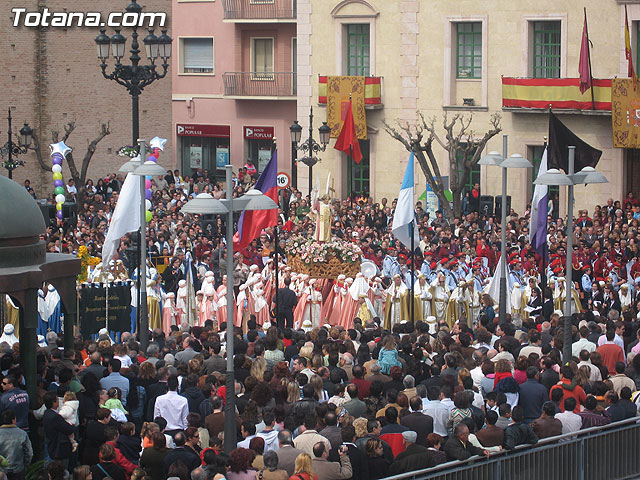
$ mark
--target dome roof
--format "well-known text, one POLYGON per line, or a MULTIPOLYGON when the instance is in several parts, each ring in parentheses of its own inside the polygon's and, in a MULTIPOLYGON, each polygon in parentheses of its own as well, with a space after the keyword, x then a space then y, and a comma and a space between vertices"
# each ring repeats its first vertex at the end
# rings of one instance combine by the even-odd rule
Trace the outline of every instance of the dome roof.
POLYGON ((6 239, 26 237, 33 237, 45 233, 46 228, 43 216, 39 207, 23 186, 3 176, 0 176, 0 239, 6 239))

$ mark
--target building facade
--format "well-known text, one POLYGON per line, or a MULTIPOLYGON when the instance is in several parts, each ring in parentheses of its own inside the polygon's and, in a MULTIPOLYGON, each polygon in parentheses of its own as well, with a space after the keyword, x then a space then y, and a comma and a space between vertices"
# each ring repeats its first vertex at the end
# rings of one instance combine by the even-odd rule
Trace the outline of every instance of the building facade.
MULTIPOLYGON (((96 183, 99 178, 116 171, 127 160, 115 154, 119 148, 132 142, 131 98, 124 87, 103 78, 94 40, 99 32, 97 28, 71 26, 67 27, 41 27, 13 26, 14 16, 6 3, 5 12, 0 18, 0 46, 2 58, 0 72, 0 86, 3 94, 0 103, 0 146, 7 141, 6 108, 11 107, 14 138, 25 121, 35 130, 45 163, 49 164, 49 146, 54 130, 64 134, 64 125, 73 121, 76 127, 66 143, 74 149, 74 157, 79 170, 89 143, 97 137, 102 123, 108 124, 111 133, 98 143, 90 164, 87 177, 96 183)), ((155 136, 170 139, 159 162, 164 166, 173 167, 170 111, 171 74, 147 87, 140 97, 140 135, 147 140, 155 136)), ((27 164, 14 170, 13 179, 20 183, 29 178, 38 198, 52 198, 53 182, 50 169, 45 170, 40 168, 35 154, 31 151, 21 157, 27 164)), ((90 0, 65 1, 54 0, 45 2, 50 12, 100 12, 105 19, 110 12, 123 12, 129 1, 101 3, 90 0)), ((145 12, 158 12, 167 14, 165 28, 170 29, 171 4, 169 0, 148 0, 143 3, 145 12)), ((26 12, 36 12, 45 5, 43 1, 27 0, 11 6, 26 8, 26 12)), ((131 29, 122 27, 122 33, 127 39, 127 50, 123 63, 128 63, 131 29)), ((142 28, 137 31, 140 35, 142 63, 147 63, 142 42, 148 31, 142 28)), ((65 182, 71 177, 65 161, 62 172, 65 182)), ((109 58, 107 72, 111 72, 115 61, 109 58)), ((107 35, 114 35, 113 29, 107 29, 107 35)), ((7 175, 7 171, 0 168, 0 175, 7 175)), ((161 34, 156 27, 156 36, 161 34)))
POLYGON ((275 138, 279 153, 279 171, 291 172, 291 148, 289 128, 295 116, 296 88, 296 0, 233 0, 201 1, 173 0, 173 28, 177 57, 172 67, 173 83, 172 105, 174 150, 177 165, 183 173, 188 175, 198 168, 209 171, 219 181, 224 180, 224 165, 230 162, 236 171, 250 159, 260 172, 269 160, 275 138))
MULTIPOLYGON (((310 106, 325 121, 325 106, 320 100, 322 88, 319 78, 328 75, 361 75, 381 78, 382 89, 380 106, 366 110, 368 139, 360 142, 364 157, 360 165, 353 165, 344 154, 333 149, 333 141, 312 173, 323 179, 330 173, 336 180, 337 195, 344 198, 351 192, 372 194, 376 200, 397 197, 409 156, 403 146, 384 131, 383 121, 393 125, 398 121, 415 124, 419 110, 426 119, 435 118, 435 126, 442 125, 444 115, 473 115, 471 127, 479 138, 489 129, 489 118, 496 112, 501 115, 502 132, 489 141, 485 151, 503 151, 503 134, 508 135, 508 155, 519 153, 539 165, 548 131, 547 105, 534 108, 503 107, 503 85, 511 78, 535 78, 542 88, 529 90, 532 97, 559 102, 553 110, 576 135, 603 152, 598 168, 608 179, 609 184, 576 187, 576 208, 589 208, 610 198, 621 199, 628 191, 640 191, 640 180, 637 150, 613 148, 610 108, 567 108, 563 92, 552 88, 559 79, 577 78, 585 6, 588 16, 593 78, 626 77, 627 67, 624 51, 624 4, 627 3, 634 53, 637 59, 638 26, 640 7, 636 2, 587 0, 579 4, 543 0, 539 2, 451 1, 311 0, 298 0, 298 118, 303 126, 310 106)), ((508 192, 515 210, 521 214, 531 199, 536 169, 509 171, 508 192)), ((501 193, 501 170, 496 167, 475 167, 468 185, 479 183, 483 194, 496 196, 501 193)), ((435 151, 443 176, 450 174, 445 150, 436 145, 435 151)), ((416 166, 416 190, 424 191, 426 182, 421 170, 416 166)), ((565 188, 559 188, 557 206, 562 214, 566 203, 565 188)), ((309 169, 300 165, 298 175, 302 186, 309 169)))

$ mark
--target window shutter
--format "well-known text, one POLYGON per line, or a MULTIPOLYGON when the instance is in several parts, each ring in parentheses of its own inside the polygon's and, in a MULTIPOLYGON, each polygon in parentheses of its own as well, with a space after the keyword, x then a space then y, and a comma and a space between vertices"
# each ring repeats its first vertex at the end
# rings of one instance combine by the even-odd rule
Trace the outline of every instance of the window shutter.
POLYGON ((213 71, 213 38, 189 38, 183 40, 184 62, 184 69, 201 69, 213 71))

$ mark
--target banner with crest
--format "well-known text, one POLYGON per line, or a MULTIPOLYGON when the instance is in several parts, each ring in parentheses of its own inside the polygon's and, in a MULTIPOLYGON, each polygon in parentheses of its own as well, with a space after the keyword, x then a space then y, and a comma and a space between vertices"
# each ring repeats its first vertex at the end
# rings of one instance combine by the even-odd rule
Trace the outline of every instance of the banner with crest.
POLYGON ((633 86, 633 80, 625 78, 623 79, 612 79, 612 92, 611 97, 613 146, 620 148, 640 148, 640 96, 633 86))
POLYGON ((361 76, 327 76, 327 123, 331 130, 331 137, 336 139, 339 135, 345 118, 351 94, 353 116, 356 129, 357 137, 362 140, 367 139, 367 132, 365 106, 365 77, 361 76))

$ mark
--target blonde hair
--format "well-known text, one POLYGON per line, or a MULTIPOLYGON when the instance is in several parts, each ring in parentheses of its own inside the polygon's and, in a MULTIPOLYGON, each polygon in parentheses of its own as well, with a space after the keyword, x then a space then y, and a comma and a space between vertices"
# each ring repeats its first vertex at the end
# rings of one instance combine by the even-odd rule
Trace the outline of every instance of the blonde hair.
POLYGON ((386 335, 382 341, 382 347, 386 349, 387 350, 392 350, 396 349, 396 341, 394 336, 392 335, 386 335))
POLYGON ((283 382, 286 382, 287 394, 287 403, 292 404, 300 399, 300 389, 298 385, 295 381, 291 381, 283 380, 283 382))
POLYGON ((264 373, 267 367, 267 361, 262 357, 260 357, 253 361, 250 370, 250 375, 254 377, 260 381, 264 381, 264 373))
POLYGON ((309 454, 305 453, 300 453, 297 457, 295 461, 294 471, 294 475, 302 473, 308 473, 311 479, 314 475, 312 465, 312 460, 309 454))
POLYGON ((63 399, 64 401, 65 402, 70 401, 77 400, 76 394, 70 391, 67 391, 64 395, 63 399))
POLYGON ((318 375, 317 374, 312 376, 309 383, 313 386, 315 392, 318 398, 318 399, 322 399, 324 390, 322 378, 318 375))
POLYGON ((367 425, 368 421, 367 419, 363 417, 359 417, 353 421, 353 427, 355 428, 356 438, 361 438, 366 436, 368 432, 367 431, 367 425))

